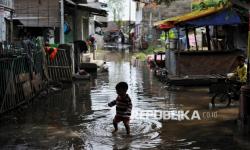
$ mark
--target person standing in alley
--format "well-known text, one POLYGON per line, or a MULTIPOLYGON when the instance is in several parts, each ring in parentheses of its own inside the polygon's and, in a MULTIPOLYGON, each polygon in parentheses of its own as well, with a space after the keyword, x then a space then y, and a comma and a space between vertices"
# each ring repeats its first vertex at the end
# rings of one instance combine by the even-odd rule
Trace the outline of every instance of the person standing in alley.
POLYGON ((116 100, 113 101, 107 104, 109 105, 107 106, 111 107, 115 105, 116 105, 116 114, 113 120, 113 124, 115 129, 114 129, 113 133, 117 132, 118 128, 118 123, 122 121, 123 122, 126 129, 127 135, 131 134, 130 133, 130 128, 129 124, 132 108, 132 103, 130 98, 128 94, 127 95, 128 85, 126 82, 119 82, 116 86, 116 91, 118 95, 116 99, 116 100))
POLYGON ((121 39, 122 48, 123 50, 123 46, 125 43, 125 37, 122 31, 120 29, 119 34, 119 35, 121 39))
POLYGON ((92 35, 90 35, 88 39, 88 41, 90 48, 90 52, 93 53, 93 60, 95 60, 95 56, 96 44, 96 40, 94 36, 92 35))

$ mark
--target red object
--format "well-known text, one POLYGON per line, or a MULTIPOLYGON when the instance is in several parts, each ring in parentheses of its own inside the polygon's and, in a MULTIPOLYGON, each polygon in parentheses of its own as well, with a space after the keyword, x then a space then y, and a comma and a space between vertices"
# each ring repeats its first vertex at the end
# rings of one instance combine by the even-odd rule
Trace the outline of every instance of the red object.
POLYGON ((55 57, 57 53, 58 49, 59 48, 53 48, 53 51, 50 56, 50 60, 53 60, 55 57))
POLYGON ((158 28, 163 30, 164 29, 170 29, 174 27, 174 25, 170 25, 162 24, 158 26, 158 28))
POLYGON ((50 60, 53 60, 55 57, 57 53, 58 49, 58 48, 49 47, 45 47, 46 54, 47 52, 49 54, 50 60))

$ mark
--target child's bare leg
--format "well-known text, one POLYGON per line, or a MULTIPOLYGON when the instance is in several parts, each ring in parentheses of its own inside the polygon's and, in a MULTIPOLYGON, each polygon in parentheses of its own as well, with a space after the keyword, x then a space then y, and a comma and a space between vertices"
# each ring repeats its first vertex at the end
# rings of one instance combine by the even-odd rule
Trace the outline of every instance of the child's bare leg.
POLYGON ((118 129, 118 124, 114 121, 113 120, 113 125, 115 129, 114 130, 112 133, 115 133, 118 129))
POLYGON ((129 135, 130 133, 130 127, 128 122, 124 122, 124 125, 126 129, 127 134, 129 135))

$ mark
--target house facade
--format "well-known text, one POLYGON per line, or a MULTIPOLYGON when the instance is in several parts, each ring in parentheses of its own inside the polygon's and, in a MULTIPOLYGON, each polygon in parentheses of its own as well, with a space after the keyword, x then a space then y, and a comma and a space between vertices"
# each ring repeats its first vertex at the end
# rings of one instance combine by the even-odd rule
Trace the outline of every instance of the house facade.
POLYGON ((23 38, 26 36, 31 36, 33 37, 42 36, 46 42, 47 41, 50 43, 59 43, 60 39, 60 35, 61 21, 60 15, 62 15, 60 9, 63 9, 64 23, 64 28, 63 28, 65 43, 72 43, 78 40, 86 40, 91 32, 89 31, 96 27, 89 27, 94 24, 91 20, 92 17, 96 15, 105 16, 107 15, 107 12, 100 7, 93 6, 89 4, 99 5, 99 1, 83 0, 64 0, 63 8, 61 8, 61 0, 16 0, 14 5, 16 10, 14 19, 19 21, 20 24, 16 25, 16 30, 15 35, 18 40, 23 38))
POLYGON ((13 11, 13 0, 0 0, 0 41, 1 43, 10 40, 11 36, 10 35, 10 21, 11 15, 13 11))
POLYGON ((141 45, 137 43, 141 43, 141 39, 142 39, 148 43, 155 43, 159 37, 160 32, 153 28, 153 23, 157 21, 176 16, 191 12, 191 4, 192 0, 177 0, 171 3, 169 6, 165 5, 158 5, 154 4, 152 0, 133 0, 137 3, 136 6, 136 17, 137 19, 135 31, 135 39, 136 43, 134 44, 141 45))

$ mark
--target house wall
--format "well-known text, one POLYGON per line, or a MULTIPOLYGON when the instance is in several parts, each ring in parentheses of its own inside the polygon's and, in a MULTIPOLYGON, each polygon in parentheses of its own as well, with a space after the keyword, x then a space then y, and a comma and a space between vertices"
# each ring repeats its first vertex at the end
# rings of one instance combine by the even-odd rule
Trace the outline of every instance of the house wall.
POLYGON ((10 18, 10 11, 7 11, 3 8, 7 7, 5 8, 13 8, 13 0, 0 0, 0 6, 1 4, 0 9, 0 42, 7 41, 9 37, 7 36, 9 35, 8 31, 9 25, 7 21, 6 22, 5 18, 10 18))
POLYGON ((91 35, 95 34, 95 25, 94 20, 95 22, 95 16, 91 16, 90 18, 89 16, 89 35, 91 35))
POLYGON ((59 17, 60 13, 59 8, 60 8, 58 0, 15 0, 14 3, 16 17, 19 18, 22 23, 27 27, 59 27, 60 25, 60 19, 59 17))
POLYGON ((248 24, 241 24, 234 28, 236 30, 232 30, 234 31, 233 34, 234 45, 236 49, 241 49, 247 51, 248 41, 248 24))
POLYGON ((136 14, 135 18, 136 16, 135 27, 135 31, 134 44, 136 48, 142 47, 142 43, 140 39, 142 38, 142 29, 143 27, 141 23, 143 19, 143 8, 145 4, 144 3, 136 2, 136 14))
POLYGON ((141 23, 141 22, 143 18, 142 19, 143 14, 143 10, 144 4, 142 3, 137 2, 136 5, 136 22, 135 20, 136 25, 141 23))
POLYGON ((0 0, 0 5, 5 6, 9 8, 13 8, 13 0, 0 0))
MULTIPOLYGON (((178 55, 178 52, 172 52, 171 54, 170 63, 171 61, 170 68, 170 75, 202 75, 221 74, 231 73, 236 66, 236 60, 237 56, 242 54, 244 52, 242 51, 237 51, 215 52, 211 52, 206 51, 202 52, 180 52, 178 55)), ((168 57, 168 55, 166 59, 170 59, 168 57)))
POLYGON ((4 20, 5 14, 4 7, 0 7, 0 28, 1 26, 0 31, 0 42, 6 41, 6 25, 5 18, 4 20))
POLYGON ((85 11, 79 10, 77 11, 76 20, 77 25, 76 30, 75 39, 78 40, 86 40, 88 38, 89 32, 89 13, 85 11))
POLYGON ((147 41, 156 42, 159 37, 159 34, 162 32, 156 31, 153 27, 153 23, 158 21, 161 20, 176 16, 191 12, 191 0, 178 0, 173 2, 172 2, 170 6, 163 5, 163 4, 158 6, 154 8, 146 7, 146 5, 143 9, 143 14, 142 18, 143 18, 141 22, 142 26, 141 34, 145 36, 147 41))

